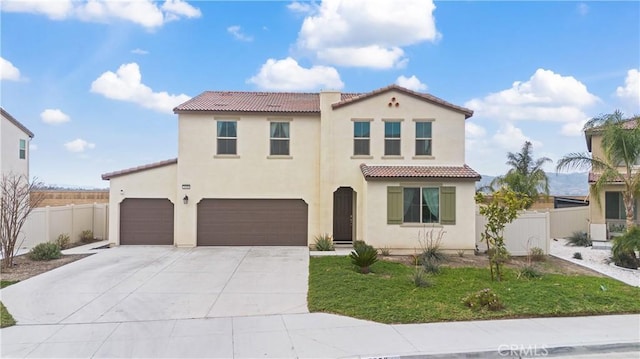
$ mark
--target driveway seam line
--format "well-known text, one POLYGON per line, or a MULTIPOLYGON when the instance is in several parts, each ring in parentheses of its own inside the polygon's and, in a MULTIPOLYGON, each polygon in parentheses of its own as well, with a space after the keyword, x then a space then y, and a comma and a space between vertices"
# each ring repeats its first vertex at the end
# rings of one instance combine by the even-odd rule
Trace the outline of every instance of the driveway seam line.
POLYGON ((216 298, 207 311, 205 315, 206 318, 209 318, 209 314, 217 303, 224 291, 242 263, 253 249, 253 247, 250 247, 245 253, 236 266, 226 282, 219 292, 216 298))

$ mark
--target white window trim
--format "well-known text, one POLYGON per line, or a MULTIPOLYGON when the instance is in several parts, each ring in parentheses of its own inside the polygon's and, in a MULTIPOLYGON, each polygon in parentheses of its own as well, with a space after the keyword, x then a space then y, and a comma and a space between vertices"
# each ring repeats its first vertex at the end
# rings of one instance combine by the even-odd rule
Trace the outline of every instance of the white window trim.
POLYGON ((216 135, 216 146, 214 158, 239 158, 238 133, 239 128, 238 123, 239 119, 231 118, 214 118, 216 123, 215 127, 216 135), (218 136, 218 122, 236 122, 236 137, 222 137, 218 136), (236 154, 218 154, 218 139, 234 139, 236 142, 236 154))

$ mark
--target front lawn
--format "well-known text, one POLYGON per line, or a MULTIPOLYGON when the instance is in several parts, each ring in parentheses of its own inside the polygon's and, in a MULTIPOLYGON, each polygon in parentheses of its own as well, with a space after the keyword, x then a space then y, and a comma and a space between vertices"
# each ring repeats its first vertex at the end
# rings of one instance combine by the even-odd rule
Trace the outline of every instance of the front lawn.
POLYGON ((367 275, 359 274, 351 264, 348 257, 310 257, 310 268, 308 301, 309 311, 335 313, 385 323, 416 323, 506 318, 589 315, 623 313, 640 313, 640 288, 632 287, 609 278, 581 275, 546 274, 541 278, 531 279, 518 279, 516 269, 505 269, 505 279, 501 282, 491 282, 488 268, 453 268, 443 267, 441 273, 428 278, 434 286, 419 288, 414 286, 411 278, 414 268, 401 263, 381 261, 371 267, 372 273, 367 275), (472 310, 463 305, 462 299, 469 294, 489 287, 498 294, 506 308, 498 312, 472 310))
MULTIPOLYGON (((15 324, 16 323, 14 319, 10 313, 8 311, 1 301, 0 302, 0 328, 3 328, 11 326, 15 324)), ((18 282, 16 281, 11 281, 1 280, 0 283, 0 289, 16 283, 18 282)))

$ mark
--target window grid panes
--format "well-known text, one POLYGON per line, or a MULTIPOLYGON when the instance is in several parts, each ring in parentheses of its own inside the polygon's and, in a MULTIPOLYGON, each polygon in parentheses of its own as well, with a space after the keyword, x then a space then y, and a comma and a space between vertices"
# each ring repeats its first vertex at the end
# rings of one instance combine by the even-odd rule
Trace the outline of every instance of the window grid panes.
POLYGON ((217 154, 222 155, 233 155, 237 154, 237 121, 217 121, 217 154))
POLYGON ((290 141, 289 122, 270 122, 270 154, 275 156, 276 155, 281 155, 285 156, 289 155, 290 151, 290 141))
POLYGON ((354 122, 354 155, 370 155, 370 122, 359 122, 354 122))
POLYGON ((22 159, 26 159, 26 140, 22 139, 20 139, 19 142, 19 158, 22 159))
POLYGON ((432 122, 416 122, 416 156, 432 156, 432 122))
POLYGON ((392 156, 397 155, 398 157, 401 153, 400 147, 401 141, 400 139, 401 135, 401 122, 385 122, 385 152, 384 152, 386 156, 392 156))
POLYGON ((426 187, 422 188, 403 188, 403 223, 439 223, 439 211, 440 207, 439 198, 440 197, 439 188, 431 187, 426 187))

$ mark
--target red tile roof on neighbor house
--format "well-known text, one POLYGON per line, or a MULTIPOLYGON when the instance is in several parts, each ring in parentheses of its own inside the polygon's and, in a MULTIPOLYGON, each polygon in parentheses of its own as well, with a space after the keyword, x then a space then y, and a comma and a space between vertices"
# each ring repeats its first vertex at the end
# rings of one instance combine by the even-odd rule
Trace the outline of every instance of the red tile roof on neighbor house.
MULTIPOLYGON (((601 176, 601 174, 599 173, 595 173, 590 171, 588 175, 588 183, 590 183, 591 184, 596 182, 601 176)), ((612 181, 609 181, 609 183, 621 183, 623 182, 621 177, 618 177, 618 178, 612 181)))
POLYGON ((0 108, 0 112, 2 115, 4 117, 29 136, 30 138, 34 138, 34 134, 22 124, 14 118, 14 117, 1 107, 0 108))
POLYGON ((395 166, 391 165, 371 165, 361 164, 360 167, 365 179, 390 178, 445 178, 450 179, 454 178, 461 179, 481 180, 481 176, 467 165, 461 166, 417 166, 399 165, 395 166))
MULTIPOLYGON (((197 111, 234 112, 296 113, 306 113, 313 114, 320 113, 320 93, 268 92, 211 91, 207 91, 174 108, 174 113, 197 111)), ((340 101, 332 105, 334 109, 344 106, 390 91, 395 90, 406 94, 462 113, 468 118, 472 116, 473 111, 466 108, 455 105, 429 94, 412 91, 397 85, 392 85, 367 93, 342 93, 340 101)))
POLYGON ((177 158, 167 160, 140 166, 104 174, 101 176, 103 180, 109 180, 115 177, 126 175, 147 170, 166 166, 174 164, 177 164, 177 158))

